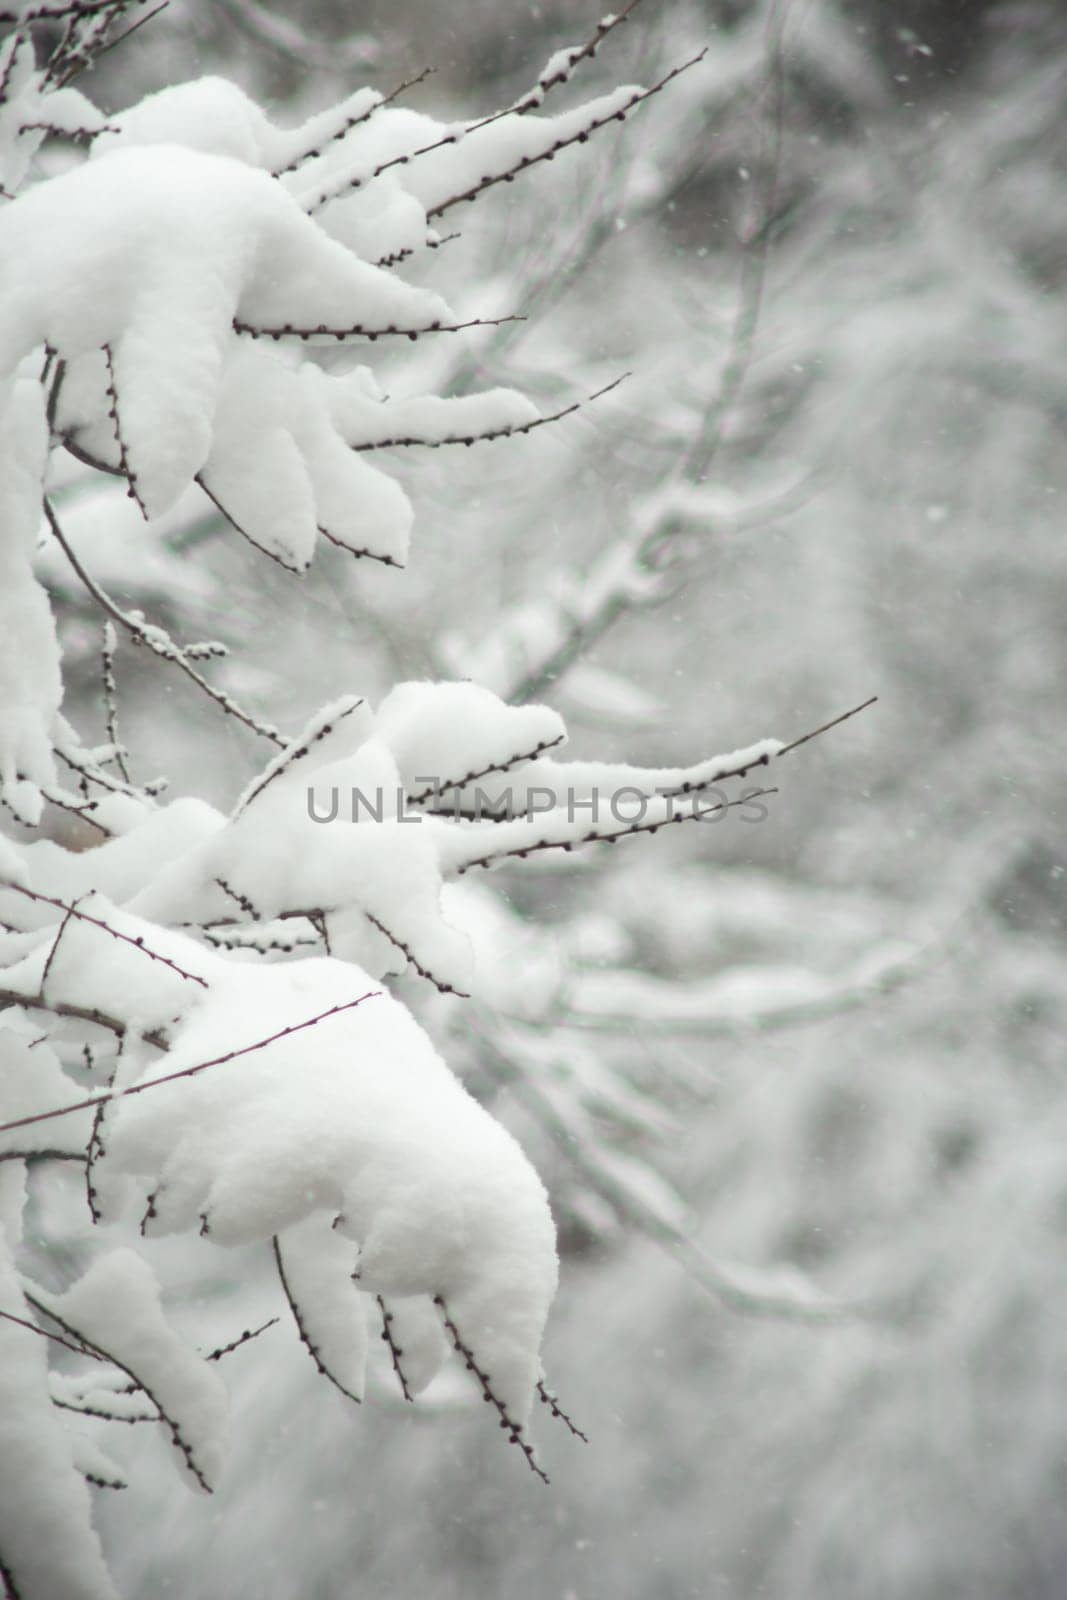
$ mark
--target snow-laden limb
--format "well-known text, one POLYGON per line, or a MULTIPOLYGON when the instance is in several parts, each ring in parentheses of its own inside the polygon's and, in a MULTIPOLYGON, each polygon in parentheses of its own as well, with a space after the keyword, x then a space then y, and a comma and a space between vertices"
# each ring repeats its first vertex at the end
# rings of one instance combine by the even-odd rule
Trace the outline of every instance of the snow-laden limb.
POLYGON ((0 922, 28 932, 49 927, 60 920, 64 912, 53 902, 78 898, 95 890, 113 902, 122 902, 133 896, 145 879, 223 827, 225 819, 204 801, 184 797, 143 813, 141 819, 126 832, 87 851, 73 852, 48 839, 39 839, 18 847, 25 887, 32 887, 39 898, 31 898, 5 887, 6 882, 18 882, 0 859, 0 922))
POLYGON ((20 358, 44 343, 68 359, 109 348, 117 398, 117 420, 131 484, 150 515, 164 512, 206 463, 211 451, 211 426, 236 321, 248 326, 350 326, 357 306, 365 323, 382 328, 449 320, 448 308, 436 295, 409 287, 326 237, 271 177, 229 158, 166 145, 118 150, 25 193, 0 213, 0 283, 5 311, 0 321, 0 373, 9 372, 20 358))
POLYGON ((232 918, 235 903, 261 919, 295 915, 311 918, 328 937, 328 950, 378 975, 403 970, 408 961, 444 989, 469 990, 470 956, 466 940, 449 926, 440 909, 441 876, 436 838, 417 815, 404 812, 401 777, 388 746, 375 736, 369 711, 344 718, 328 706, 251 787, 230 823, 158 874, 130 903, 136 914, 161 922, 209 923, 232 918))
POLYGON ((66 1293, 56 1295, 35 1287, 34 1299, 62 1329, 124 1371, 156 1408, 170 1438, 179 1469, 198 1488, 208 1493, 216 1486, 223 1467, 228 1439, 228 1404, 225 1388, 217 1372, 170 1328, 163 1315, 158 1284, 147 1263, 130 1249, 119 1249, 97 1258, 87 1271, 66 1293))
POLYGON ((126 1373, 116 1368, 109 1371, 95 1367, 86 1373, 71 1374, 52 1371, 49 1375, 49 1384, 53 1402, 58 1408, 105 1420, 131 1424, 141 1423, 156 1423, 160 1421, 159 1409, 147 1397, 143 1389, 132 1389, 126 1373))
POLYGON ((511 105, 508 110, 519 114, 541 107, 548 92, 567 84, 577 68, 583 61, 593 58, 602 42, 616 28, 626 21, 640 0, 630 0, 618 13, 609 13, 600 20, 590 36, 582 45, 563 47, 552 54, 539 74, 534 86, 511 105))
POLYGON ((357 1273, 358 1247, 334 1228, 327 1212, 318 1211, 273 1237, 273 1250, 280 1282, 301 1340, 319 1371, 348 1398, 358 1403, 363 1399, 368 1348, 367 1301, 352 1282, 357 1273))
MULTIPOLYGON (((0 1578, 13 1594, 57 1600, 119 1600, 104 1565, 99 1542, 91 1526, 89 1491, 75 1466, 71 1438, 52 1406, 48 1386, 46 1340, 5 1316, 0 1319, 0 1578)), ((0 1308, 32 1323, 33 1314, 24 1297, 11 1255, 21 1236, 24 1173, 19 1163, 0 1164, 0 1308)))
MULTIPOLYGON (((505 817, 555 809, 569 812, 577 808, 594 823, 612 816, 619 822, 636 801, 679 798, 713 791, 718 784, 765 767, 785 748, 781 741, 767 737, 735 751, 713 756, 687 767, 648 768, 613 762, 559 762, 545 756, 527 761, 510 775, 495 813, 505 817)), ((449 785, 449 793, 433 797, 446 813, 451 809, 459 815, 494 816, 492 797, 478 807, 480 792, 469 783, 449 785)), ((669 820, 672 807, 664 815, 669 820)))
POLYGON ((525 397, 510 389, 492 389, 476 395, 447 398, 433 395, 391 400, 365 394, 350 386, 346 393, 335 383, 334 419, 349 447, 358 452, 412 445, 436 446, 447 443, 472 443, 479 439, 511 436, 545 420, 525 397))
POLYGON ((294 739, 252 780, 239 797, 232 814, 235 819, 274 781, 284 775, 290 775, 298 763, 308 763, 300 770, 305 774, 324 764, 353 756, 372 734, 374 723, 370 708, 361 696, 350 695, 328 703, 318 710, 294 739))
POLYGON ((148 1201, 145 1232, 201 1231, 223 1245, 268 1239, 318 1211, 340 1216, 339 1229, 359 1245, 359 1288, 385 1297, 442 1294, 513 1415, 525 1425, 538 1372, 537 1351, 556 1280, 554 1233, 543 1188, 515 1141, 465 1092, 403 1006, 385 994, 318 1024, 312 1037, 281 1033, 295 1019, 347 1001, 371 986, 365 975, 334 959, 312 959, 266 969, 217 961, 224 970, 174 1033, 167 1057, 147 1067, 132 1091, 118 1101, 111 1114, 106 1167, 137 1178, 148 1201), (154 1085, 154 1080, 248 1045, 277 1029, 278 1037, 200 1076, 154 1085))
POLYGON ((414 803, 446 790, 450 791, 490 775, 507 773, 566 740, 566 730, 558 714, 546 706, 509 707, 493 693, 474 684, 455 682, 416 682, 397 685, 380 705, 377 715, 377 731, 395 757, 403 783, 414 803))
POLYGON ((413 514, 406 496, 392 479, 358 459, 336 425, 336 416, 350 394, 365 396, 373 381, 362 371, 333 379, 308 363, 298 364, 296 353, 270 352, 246 341, 229 357, 222 385, 211 453, 200 475, 201 484, 239 530, 287 566, 302 572, 310 562, 319 531, 349 551, 395 565, 405 564, 413 514))
POLYGON ((679 806, 671 798, 647 800, 637 795, 638 811, 632 818, 609 806, 609 814, 591 823, 589 816, 573 804, 534 815, 519 815, 503 821, 478 821, 462 827, 450 827, 434 817, 443 875, 461 875, 475 867, 488 867, 509 858, 523 859, 548 850, 560 849, 568 852, 586 843, 613 843, 622 838, 646 833, 653 834, 670 825, 718 821, 733 811, 757 805, 760 800, 778 792, 775 788, 758 788, 733 799, 687 801, 679 806))
POLYGON ((25 179, 37 152, 46 137, 52 133, 72 138, 92 138, 106 125, 98 109, 74 88, 51 88, 46 74, 36 69, 33 43, 27 33, 15 30, 0 45, 0 188, 9 196, 17 191, 25 179))

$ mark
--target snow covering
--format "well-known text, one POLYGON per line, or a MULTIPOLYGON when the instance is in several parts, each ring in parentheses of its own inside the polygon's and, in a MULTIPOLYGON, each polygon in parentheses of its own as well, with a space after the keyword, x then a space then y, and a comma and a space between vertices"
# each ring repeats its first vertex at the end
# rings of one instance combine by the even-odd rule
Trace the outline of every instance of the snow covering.
POLYGON ((116 1249, 96 1259, 75 1285, 59 1296, 36 1290, 37 1301, 65 1328, 73 1330, 77 1338, 118 1365, 157 1408, 173 1445, 175 1462, 194 1486, 208 1493, 218 1482, 225 1457, 228 1434, 228 1406, 225 1386, 216 1367, 197 1355, 168 1325, 162 1313, 159 1288, 148 1264, 130 1249, 116 1249))
MULTIPOLYGON (((341 1233, 359 1244, 359 1288, 388 1296, 440 1295, 512 1416, 527 1420, 539 1371, 537 1351, 557 1276, 554 1231, 543 1187, 514 1140, 462 1088, 404 1007, 351 965, 328 959, 311 959, 269 969, 224 963, 207 994, 195 1000, 164 1057, 144 1070, 138 1085, 267 1039, 272 1040, 209 1071, 121 1099, 109 1117, 108 1146, 100 1166, 140 1178, 146 1202, 145 1232, 203 1229, 215 1243, 236 1244, 270 1238, 315 1213, 338 1215, 341 1233), (294 1023, 342 1007, 309 1030, 284 1034, 294 1023)), ((321 1236, 296 1280, 295 1299, 326 1285, 326 1301, 311 1337, 334 1357, 336 1259, 324 1256, 321 1236)), ((354 1354, 349 1353, 345 1386, 358 1393, 354 1354)))

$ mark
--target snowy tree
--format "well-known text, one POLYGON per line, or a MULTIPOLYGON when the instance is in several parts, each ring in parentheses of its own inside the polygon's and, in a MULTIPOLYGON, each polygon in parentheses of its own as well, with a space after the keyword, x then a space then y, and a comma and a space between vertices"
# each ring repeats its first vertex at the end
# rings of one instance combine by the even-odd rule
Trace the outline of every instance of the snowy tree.
MULTIPOLYGON (((172 86, 105 116, 73 82, 137 21, 134 5, 73 0, 3 13, 0 251, 0 564, 0 919, 0 1244, 2 1366, 0 1567, 8 1593, 27 1600, 112 1595, 84 1485, 126 1482, 89 1420, 158 1426, 190 1486, 211 1493, 226 1469, 227 1393, 218 1363, 285 1315, 322 1375, 351 1402, 385 1386, 412 1402, 451 1358, 539 1477, 529 1420, 536 1401, 568 1423, 541 1367, 541 1340, 558 1279, 555 1229, 544 1186, 516 1140, 473 1098, 388 981, 410 973, 450 1000, 492 994, 492 914, 449 886, 474 869, 732 816, 775 792, 768 770, 839 718, 789 740, 762 738, 684 766, 559 759, 566 726, 526 682, 399 681, 372 706, 356 685, 281 732, 216 639, 185 643, 172 619, 176 590, 196 586, 196 526, 209 512, 295 584, 324 544, 332 556, 399 569, 409 561, 413 508, 390 463, 399 452, 480 445, 561 425, 587 397, 542 412, 514 389, 424 383, 420 346, 515 320, 507 306, 441 294, 397 273, 446 243, 445 228, 474 201, 621 121, 701 61, 699 49, 654 75, 553 113, 551 100, 634 7, 549 59, 532 88, 494 114, 446 123, 365 88, 285 129, 233 84, 212 76, 172 86), (190 684, 204 707, 255 742, 252 776, 221 807, 197 779, 197 733, 180 751, 174 798, 121 736, 122 666, 134 653, 190 684), (151 1244, 178 1234, 271 1266, 276 1306, 260 1326, 189 1340, 151 1244), (56 622, 69 618, 78 669, 95 618, 102 684, 95 738, 68 708, 56 622), (378 343, 414 352, 382 372, 366 363, 378 343), (63 1265, 44 1246, 58 1225, 66 1240, 63 1265)), ((649 530, 577 595, 589 621, 654 576, 649 530)), ((503 1029, 486 1057, 536 1083, 537 1063, 503 1029)), ((602 1155, 598 1183, 636 1193, 602 1155)), ((574 652, 548 623, 539 652, 574 652)))

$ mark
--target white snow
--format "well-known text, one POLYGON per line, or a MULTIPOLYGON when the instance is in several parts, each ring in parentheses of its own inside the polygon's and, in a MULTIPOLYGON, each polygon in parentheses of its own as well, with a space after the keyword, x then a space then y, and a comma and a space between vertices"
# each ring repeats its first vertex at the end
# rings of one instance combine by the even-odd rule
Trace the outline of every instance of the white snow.
POLYGON ((317 1211, 341 1214, 340 1228, 360 1246, 360 1287, 375 1294, 441 1296, 511 1414, 522 1423, 528 1416, 538 1371, 538 1348, 557 1277, 553 1227, 543 1186, 512 1137, 465 1092, 405 1008, 350 964, 314 958, 270 969, 230 965, 191 1009, 165 1058, 147 1068, 140 1082, 254 1043, 328 1009, 371 994, 359 1005, 202 1073, 122 1100, 112 1111, 105 1166, 138 1176, 153 1211, 146 1224, 152 1233, 206 1227, 211 1240, 234 1244, 268 1238, 317 1211))
POLYGON ((120 150, 31 189, 0 212, 0 375, 42 342, 72 358, 109 346, 112 352, 119 430, 140 499, 150 514, 164 513, 207 460, 225 357, 235 342, 234 319, 255 327, 424 326, 450 317, 443 301, 359 260, 324 235, 271 177, 231 159, 163 144, 120 150))
POLYGON ((508 706, 489 690, 476 684, 457 682, 415 682, 397 685, 380 705, 377 716, 378 735, 391 747, 408 791, 419 792, 431 785, 461 784, 473 775, 513 766, 542 747, 564 741, 566 731, 559 715, 546 706, 508 706))
POLYGON ((93 1347, 105 1354, 135 1379, 158 1408, 172 1443, 178 1470, 198 1488, 208 1492, 217 1485, 225 1458, 229 1427, 227 1391, 217 1368, 195 1352, 171 1329, 162 1312, 159 1287, 148 1264, 132 1250, 120 1248, 98 1257, 80 1279, 61 1296, 38 1291, 39 1300, 93 1347))

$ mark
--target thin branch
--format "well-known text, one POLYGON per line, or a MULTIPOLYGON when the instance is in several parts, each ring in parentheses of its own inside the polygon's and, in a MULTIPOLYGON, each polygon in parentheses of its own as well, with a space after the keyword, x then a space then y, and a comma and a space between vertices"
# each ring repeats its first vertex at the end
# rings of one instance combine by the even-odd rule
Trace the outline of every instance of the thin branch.
POLYGON ((558 1398, 552 1391, 548 1390, 542 1379, 537 1382, 537 1393, 540 1400, 549 1407, 552 1415, 563 1422, 570 1432, 576 1437, 588 1444, 589 1440, 586 1434, 574 1423, 572 1418, 559 1405, 558 1398))
MULTIPOLYGON (((46 959, 39 987, 40 995, 44 998, 48 979, 54 958, 71 919, 75 916, 77 900, 66 907, 64 918, 54 938, 46 959)), ((4 886, 16 889, 17 885, 11 884, 4 886)))
POLYGON ((68 1334, 81 1341, 84 1347, 81 1353, 92 1356, 109 1363, 124 1373, 159 1411, 159 1419, 167 1428, 174 1444, 185 1460, 190 1472, 204 1491, 211 1494, 211 1486, 203 1474, 192 1446, 184 1436, 179 1425, 167 1412, 149 1386, 124 1362, 82 1335, 79 1330, 68 1323, 56 1311, 27 1294, 27 1302, 39 1309, 68 1334))
POLYGON ((344 1386, 321 1358, 320 1352, 303 1320, 300 1308, 286 1275, 279 1238, 276 1234, 272 1239, 272 1249, 280 1283, 294 1321, 299 1337, 312 1359, 318 1372, 327 1379, 348 1399, 357 1404, 361 1404, 360 1398, 344 1386))
POLYGON ((552 413, 523 424, 511 424, 467 435, 449 435, 436 440, 413 436, 379 439, 369 443, 358 444, 351 447, 356 453, 381 449, 418 446, 431 449, 451 445, 470 445, 523 435, 573 414, 617 388, 630 374, 624 373, 582 400, 576 401, 552 413))
POLYGON ((863 702, 793 741, 777 752, 776 758, 780 758, 855 716, 877 702, 880 697, 873 695, 863 702))
POLYGON ((146 508, 137 488, 137 479, 130 462, 127 448, 120 424, 118 408, 118 396, 111 346, 106 344, 103 348, 107 371, 105 388, 108 399, 108 413, 112 420, 116 445, 119 453, 120 468, 128 486, 127 493, 136 503, 145 521, 149 520, 146 508))
POLYGON ((203 692, 227 714, 235 718, 250 730, 282 749, 284 743, 276 729, 259 721, 239 706, 229 695, 213 686, 192 666, 183 650, 159 628, 145 623, 136 614, 123 611, 87 572, 64 534, 52 505, 46 495, 43 502, 45 513, 54 535, 75 572, 89 593, 109 616, 161 659, 172 662, 203 692))
POLYGON ((114 661, 117 639, 113 622, 108 618, 103 624, 102 655, 102 674, 108 738, 115 750, 115 761, 123 779, 128 785, 131 781, 118 731, 117 688, 114 672, 114 661))
POLYGON ((560 734, 554 738, 541 741, 529 751, 518 753, 499 762, 494 762, 479 770, 473 770, 461 778, 439 782, 416 794, 408 796, 408 804, 420 804, 430 799, 438 799, 445 789, 462 788, 487 776, 505 774, 521 764, 532 761, 550 749, 554 748, 564 742, 566 735, 560 734))
MULTIPOLYGON (((382 991, 370 991, 354 1000, 338 1004, 299 1023, 285 1027, 254 1043, 225 1053, 217 1057, 125 1088, 108 1090, 58 1109, 26 1116, 0 1124, 0 1133, 39 1123, 80 1110, 94 1108, 101 1104, 143 1093, 164 1084, 191 1077, 211 1068, 258 1051, 289 1036, 312 1027, 338 1014, 354 1009, 370 998, 381 997, 382 991)), ((19 1003, 32 1004, 19 996, 19 1003)))
POLYGON ((315 327, 302 328, 289 324, 272 327, 259 327, 234 319, 233 326, 235 332, 257 338, 269 338, 277 342, 284 337, 296 337, 305 342, 317 338, 333 339, 337 341, 359 337, 364 338, 373 343, 380 337, 405 337, 413 341, 428 333, 453 333, 479 327, 497 327, 507 323, 525 321, 524 317, 512 315, 498 318, 474 318, 467 321, 449 324, 436 320, 421 327, 405 328, 392 324, 376 328, 359 325, 338 329, 321 324, 315 327))
POLYGON ((62 1335, 51 1332, 28 1320, 8 1311, 0 1309, 0 1317, 38 1335, 54 1342, 80 1356, 89 1356, 98 1359, 104 1359, 87 1347, 75 1343, 62 1335))
POLYGON ((287 745, 259 778, 253 782, 239 799, 232 814, 234 820, 275 780, 308 755, 311 749, 323 739, 329 736, 339 724, 366 704, 361 696, 342 709, 339 714, 317 728, 310 736, 287 745))
POLYGON ((398 85, 388 94, 378 99, 365 111, 357 115, 346 117, 338 128, 324 138, 320 138, 315 146, 302 151, 285 166, 273 170, 272 175, 277 178, 294 171, 306 161, 320 157, 326 147, 343 139, 354 128, 368 121, 375 113, 396 100, 405 92, 421 83, 437 69, 428 67, 398 85))
MULTIPOLYGON (((28 996, 16 990, 0 985, 0 1007, 11 1005, 49 1012, 55 1015, 100 1026, 120 1037, 126 1033, 128 1024, 94 1007, 84 1007, 65 1002, 47 1002, 40 995, 28 996)), ((161 1042, 161 1034, 144 1035, 149 1043, 160 1043, 160 1048, 166 1048, 161 1042)))
POLYGON ((528 91, 508 108, 510 112, 521 115, 540 107, 549 91, 568 83, 576 67, 585 60, 593 58, 604 39, 617 27, 626 21, 641 0, 629 0, 620 12, 603 17, 585 44, 564 52, 557 52, 543 70, 534 88, 528 91), (565 62, 559 63, 560 55, 565 55, 565 62))
POLYGON ((280 1318, 275 1316, 270 1318, 262 1324, 253 1329, 244 1331, 232 1341, 207 1353, 203 1358, 208 1361, 217 1361, 253 1340, 273 1326, 279 1324, 280 1318))
POLYGON ((389 1310, 383 1297, 379 1294, 376 1298, 382 1316, 383 1326, 381 1337, 388 1347, 394 1372, 397 1378, 405 1401, 412 1402, 414 1398, 409 1388, 401 1362, 403 1352, 396 1344, 391 1327, 394 1318, 393 1313, 389 1310))
POLYGON ((444 1326, 466 1367, 481 1387, 483 1400, 492 1405, 499 1415, 502 1427, 508 1432, 509 1442, 520 1447, 531 1470, 547 1485, 550 1481, 538 1462, 532 1446, 523 1436, 523 1427, 510 1416, 504 1403, 493 1390, 490 1379, 478 1363, 471 1348, 463 1339, 441 1295, 434 1295, 433 1300, 441 1315, 444 1326))
MULTIPOLYGON (((145 944, 143 936, 134 937, 123 933, 101 919, 79 910, 76 903, 71 904, 13 882, 5 881, 3 888, 37 903, 47 904, 66 913, 66 918, 60 930, 61 935, 69 919, 73 917, 90 924, 107 933, 112 937, 138 950, 150 959, 163 965, 185 980, 197 983, 207 990, 209 984, 202 976, 188 972, 171 959, 158 953, 145 944)), ((58 934, 44 972, 46 976, 51 958, 59 939, 58 934)), ((44 986, 42 977, 41 993, 44 986)))
POLYGON ((633 822, 620 823, 617 828, 607 830, 594 827, 583 834, 570 839, 541 839, 525 844, 491 851, 455 867, 457 877, 476 867, 490 867, 500 861, 510 858, 524 859, 531 854, 553 849, 561 849, 568 852, 581 845, 594 842, 614 843, 621 838, 642 833, 653 835, 661 829, 674 824, 700 820, 715 813, 723 813, 779 792, 776 787, 752 790, 735 801, 721 802, 702 808, 696 805, 690 810, 679 812, 669 811, 652 822, 633 822))
MULTIPOLYGON (((454 994, 462 998, 470 998, 470 994, 437 977, 419 962, 409 945, 392 933, 380 919, 368 911, 364 910, 365 917, 405 958, 419 976, 428 981, 442 994, 454 994)), ((325 927, 325 917, 323 917, 324 938, 326 938, 325 927)))
POLYGON ((372 264, 381 268, 391 268, 414 256, 419 248, 424 248, 428 250, 438 250, 448 243, 459 239, 462 235, 456 231, 436 239, 426 239, 421 246, 408 246, 376 259, 372 264))
POLYGON ((630 111, 659 92, 680 75, 703 60, 707 54, 707 46, 694 57, 670 71, 649 88, 635 91, 628 101, 617 110, 592 120, 576 133, 557 140, 551 147, 536 155, 522 157, 514 166, 499 174, 487 174, 467 190, 451 197, 428 209, 426 214, 428 220, 440 215, 455 205, 476 200, 483 192, 501 182, 512 182, 516 176, 543 161, 553 159, 557 153, 574 144, 586 142, 590 136, 613 121, 623 122, 630 111))

